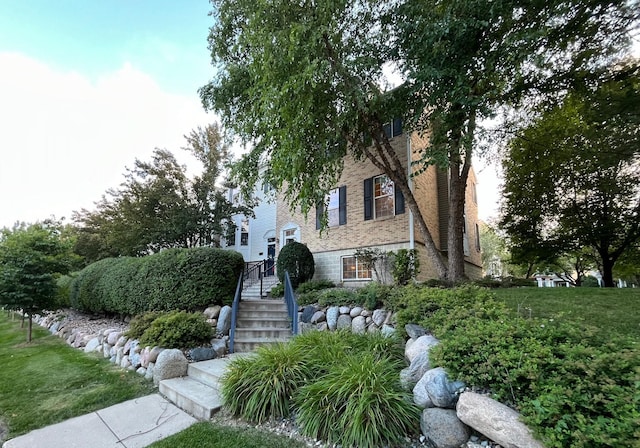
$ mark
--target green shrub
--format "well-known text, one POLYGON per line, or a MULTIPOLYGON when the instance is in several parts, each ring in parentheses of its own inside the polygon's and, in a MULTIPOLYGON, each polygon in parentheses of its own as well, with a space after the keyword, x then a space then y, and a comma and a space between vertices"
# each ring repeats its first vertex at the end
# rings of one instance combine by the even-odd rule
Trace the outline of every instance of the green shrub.
POLYGON ((157 318, 167 313, 164 312, 155 311, 151 311, 136 316, 132 319, 129 325, 129 328, 125 334, 128 337, 132 339, 140 339, 144 333, 151 325, 157 318))
POLYGON ((319 303, 318 302, 321 295, 321 292, 319 291, 312 290, 299 295, 297 298, 297 301, 298 305, 307 305, 319 303))
POLYGON ((284 283, 285 270, 289 273, 290 278, 293 288, 297 288, 299 284, 306 282, 312 278, 315 270, 315 263, 311 252, 306 245, 295 241, 287 244, 280 250, 277 261, 277 272, 280 282, 284 283))
POLYGON ((305 435, 345 446, 376 447, 398 444, 407 434, 417 433, 420 411, 412 402, 409 394, 400 387, 397 375, 402 365, 387 358, 379 358, 368 352, 361 353, 342 358, 340 363, 333 363, 324 377, 301 388, 295 399, 297 407, 297 421, 305 435))
POLYGON ((474 281, 473 284, 480 287, 491 288, 493 289, 503 287, 502 282, 498 279, 494 278, 490 276, 486 276, 481 279, 474 281))
POLYGON ((302 294, 312 291, 316 291, 335 287, 335 285, 332 281, 328 280, 310 280, 304 282, 299 285, 296 291, 297 293, 302 294))
POLYGON ((282 283, 278 283, 278 284, 272 287, 270 291, 270 293, 271 297, 276 298, 283 297, 284 295, 284 284, 282 283))
POLYGON ((357 301, 357 296, 355 291, 350 289, 344 288, 335 288, 321 291, 318 298, 318 305, 322 307, 330 306, 351 305, 355 304, 357 301))
POLYGON ((394 287, 390 285, 385 285, 378 282, 371 282, 363 287, 356 290, 357 303, 369 310, 385 307, 389 300, 394 289, 394 287))
POLYGON ((203 314, 199 313, 190 313, 182 311, 174 311, 158 316, 144 332, 139 340, 141 345, 159 346, 167 348, 179 348, 184 349, 209 344, 214 332, 211 327, 207 322, 203 314))
POLYGON ((70 304, 71 285, 74 279, 73 275, 63 275, 57 279, 57 288, 55 304, 55 308, 66 308, 70 307, 71 303, 70 304))
POLYGON ((397 285, 406 285, 410 280, 415 279, 419 272, 420 261, 417 255, 417 249, 400 249, 394 254, 393 261, 392 272, 394 280, 397 285))
POLYGON ((179 309, 195 311, 212 304, 224 305, 232 302, 238 278, 244 266, 243 256, 236 252, 203 247, 190 249, 173 249, 165 250, 153 255, 138 258, 124 257, 101 260, 88 266, 78 273, 71 285, 70 301, 72 307, 88 312, 127 315, 134 315, 153 310, 167 310, 179 309))
POLYGON ((296 345, 290 343, 259 347, 254 356, 243 358, 236 358, 230 362, 226 372, 221 380, 221 392, 225 405, 234 415, 239 416, 251 422, 260 423, 273 418, 286 417, 290 415, 292 408, 291 398, 310 377, 312 372, 308 368, 306 352, 296 345))

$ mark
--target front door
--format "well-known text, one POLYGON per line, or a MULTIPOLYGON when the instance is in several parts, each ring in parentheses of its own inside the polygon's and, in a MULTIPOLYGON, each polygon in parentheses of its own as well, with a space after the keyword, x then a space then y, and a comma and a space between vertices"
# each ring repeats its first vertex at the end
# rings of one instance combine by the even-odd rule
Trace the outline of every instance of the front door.
POLYGON ((267 254, 267 258, 265 268, 265 276, 273 276, 274 274, 275 257, 276 247, 276 243, 275 238, 269 238, 268 241, 267 254))

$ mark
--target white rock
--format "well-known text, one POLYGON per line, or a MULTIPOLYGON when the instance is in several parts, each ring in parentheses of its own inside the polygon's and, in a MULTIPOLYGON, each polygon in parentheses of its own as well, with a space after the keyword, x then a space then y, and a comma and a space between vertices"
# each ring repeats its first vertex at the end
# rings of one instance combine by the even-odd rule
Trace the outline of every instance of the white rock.
POLYGON ((410 339, 407 343, 405 347, 405 358, 410 362, 419 354, 424 352, 428 352, 431 348, 439 343, 439 342, 434 336, 430 335, 423 335, 410 344, 409 343, 410 339))
POLYGON ((353 308, 352 308, 349 314, 353 318, 360 316, 364 308, 357 306, 353 308))

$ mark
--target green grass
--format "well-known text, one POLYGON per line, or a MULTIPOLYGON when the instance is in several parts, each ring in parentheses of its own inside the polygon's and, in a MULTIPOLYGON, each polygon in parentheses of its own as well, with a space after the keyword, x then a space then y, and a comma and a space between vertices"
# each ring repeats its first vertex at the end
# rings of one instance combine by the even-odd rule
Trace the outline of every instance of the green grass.
POLYGON ((9 427, 9 438, 20 434, 153 392, 152 384, 136 373, 120 370, 101 357, 90 355, 66 345, 63 340, 50 334, 44 329, 34 325, 32 343, 26 344, 26 328, 21 330, 19 319, 13 320, 4 312, 0 312, 0 358, 2 362, 0 369, 0 417, 9 427))
POLYGON ((640 289, 596 288, 510 288, 493 290, 497 298, 505 302, 508 307, 526 317, 530 315, 534 317, 551 318, 560 314, 571 320, 576 320, 600 329, 606 334, 615 333, 630 337, 635 340, 640 340, 640 289))
POLYGON ((200 422, 179 433, 150 445, 150 448, 226 448, 230 447, 239 448, 304 448, 305 444, 283 436, 279 436, 249 428, 239 428, 222 426, 208 422, 200 422))

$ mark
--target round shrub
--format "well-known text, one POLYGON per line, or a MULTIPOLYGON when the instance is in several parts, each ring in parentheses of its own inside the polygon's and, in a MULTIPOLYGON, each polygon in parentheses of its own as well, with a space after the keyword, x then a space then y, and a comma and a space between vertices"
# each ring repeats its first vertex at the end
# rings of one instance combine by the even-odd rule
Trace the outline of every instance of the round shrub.
POLYGON ((277 272, 280 282, 283 283, 286 270, 289 274, 293 288, 297 288, 300 284, 312 279, 315 269, 315 264, 313 256, 311 252, 306 245, 298 242, 290 242, 281 249, 277 261, 277 272))
POLYGON ((140 345, 158 346, 166 348, 178 348, 183 349, 195 347, 210 343, 213 333, 211 326, 207 323, 203 314, 199 313, 190 313, 182 311, 174 311, 158 316, 144 332, 140 338, 140 345))
POLYGON ((135 316, 130 323, 129 328, 125 335, 131 339, 140 339, 144 333, 158 317, 159 317, 166 313, 158 311, 153 311, 145 313, 135 316))

